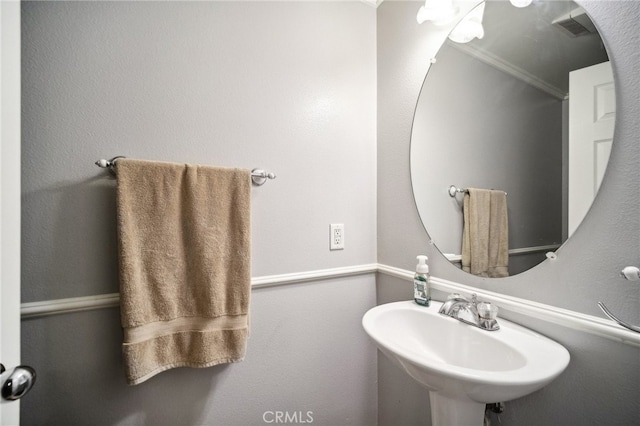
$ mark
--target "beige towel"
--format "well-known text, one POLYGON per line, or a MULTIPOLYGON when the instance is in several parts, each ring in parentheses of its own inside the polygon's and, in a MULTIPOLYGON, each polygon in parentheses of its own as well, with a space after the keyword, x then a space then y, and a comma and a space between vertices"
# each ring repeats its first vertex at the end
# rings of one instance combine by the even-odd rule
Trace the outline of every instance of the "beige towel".
POLYGON ((250 291, 250 202, 251 180, 249 170, 144 161, 122 158, 117 161, 117 199, 120 275, 121 317, 124 333, 123 354, 127 384, 138 384, 165 370, 177 367, 204 367, 243 360, 246 348, 250 291))
POLYGON ((462 251, 462 267, 466 272, 483 277, 508 277, 508 223, 506 194, 502 191, 469 188, 464 197, 463 213, 464 217, 462 251))

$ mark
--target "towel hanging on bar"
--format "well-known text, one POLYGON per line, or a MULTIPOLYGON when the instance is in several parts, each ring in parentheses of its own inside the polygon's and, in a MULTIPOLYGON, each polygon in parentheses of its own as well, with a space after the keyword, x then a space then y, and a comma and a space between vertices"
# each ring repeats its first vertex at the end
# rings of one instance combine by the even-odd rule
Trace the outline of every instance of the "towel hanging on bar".
POLYGON ((464 196, 463 216, 462 269, 474 275, 485 277, 508 277, 508 217, 506 196, 503 191, 470 188, 464 196))
POLYGON ((124 331, 122 348, 127 384, 138 384, 165 370, 177 367, 202 368, 225 363, 239 362, 244 358, 249 329, 250 269, 250 172, 246 169, 202 166, 128 159, 122 159, 118 165, 117 210, 119 253, 121 322, 124 331))

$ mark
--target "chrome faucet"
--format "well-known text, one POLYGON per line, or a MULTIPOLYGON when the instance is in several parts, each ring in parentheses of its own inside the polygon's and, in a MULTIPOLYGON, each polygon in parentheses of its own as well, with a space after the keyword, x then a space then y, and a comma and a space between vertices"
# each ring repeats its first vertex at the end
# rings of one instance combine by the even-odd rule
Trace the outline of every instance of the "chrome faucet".
POLYGON ((439 311, 439 313, 453 318, 465 323, 475 326, 484 330, 494 331, 500 328, 496 319, 498 308, 488 302, 478 301, 476 293, 472 294, 471 301, 457 293, 449 294, 446 302, 444 302, 439 311))

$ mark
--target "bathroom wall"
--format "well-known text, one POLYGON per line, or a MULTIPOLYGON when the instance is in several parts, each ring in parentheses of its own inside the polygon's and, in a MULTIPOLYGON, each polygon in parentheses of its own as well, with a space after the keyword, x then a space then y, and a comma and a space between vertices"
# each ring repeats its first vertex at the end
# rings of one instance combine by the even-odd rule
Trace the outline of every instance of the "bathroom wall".
MULTIPOLYGON (((496 284, 462 274, 431 246, 414 207, 408 170, 410 127, 418 94, 428 63, 420 53, 432 51, 434 40, 421 37, 434 29, 414 22, 419 2, 385 2, 376 10, 358 2, 157 2, 23 2, 23 187, 22 302, 28 302, 117 292, 114 181, 92 161, 116 155, 171 161, 268 169, 279 177, 252 192, 253 277, 374 263, 381 263, 413 270, 416 253, 429 253, 433 275, 599 316, 595 301, 604 300, 630 322, 640 323, 637 286, 617 277, 620 267, 635 264, 640 256, 639 144, 640 89, 636 80, 639 4, 632 2, 582 2, 602 29, 617 70, 620 118, 609 171, 591 214, 559 254, 558 260, 496 284), (346 225, 346 250, 328 252, 328 226, 336 221, 346 225)), ((38 385, 22 401, 22 424, 202 424, 247 425, 268 423, 272 412, 286 411, 301 418, 311 411, 314 425, 363 425, 378 424, 428 424, 429 402, 423 390, 381 358, 376 375, 376 352, 359 325, 363 313, 376 303, 374 276, 365 275, 253 290, 252 333, 245 362, 206 369, 174 369, 133 388, 125 386, 121 366, 119 312, 116 308, 23 320, 23 362, 38 368, 38 385)), ((509 403, 501 424, 631 424, 640 417, 638 352, 636 348, 512 314, 512 318, 563 343, 571 351, 572 365, 553 385, 526 398, 509 403)), ((378 303, 411 298, 411 284, 381 274, 377 278, 378 303)))
MULTIPOLYGON (((409 173, 409 146, 413 113, 419 91, 437 39, 444 40, 443 31, 427 24, 417 25, 415 18, 419 2, 384 2, 378 9, 378 262, 408 270, 414 269, 415 254, 424 253, 429 255, 433 275, 468 285, 602 317, 595 303, 601 300, 630 322, 640 323, 638 284, 621 279, 618 272, 626 265, 637 265, 640 255, 640 170, 637 166, 640 159, 640 101, 640 87, 636 77, 640 62, 637 50, 640 40, 636 23, 640 16, 640 3, 628 1, 579 1, 581 5, 592 15, 607 45, 615 71, 618 114, 614 145, 605 179, 589 215, 565 245, 559 249, 557 261, 548 261, 519 275, 495 281, 464 274, 451 264, 430 244, 414 204, 409 173)), ((506 317, 551 337, 569 348, 572 360, 568 369, 551 385, 527 397, 507 403, 507 410, 501 417, 502 425, 578 424, 591 425, 602 424, 621 425, 634 424, 640 416, 640 405, 636 396, 640 391, 639 348, 511 313, 504 313, 506 317)), ((396 424, 400 418, 404 424, 428 424, 428 401, 425 390, 414 385, 406 375, 380 358, 379 363, 379 425, 396 424)), ((378 303, 411 298, 411 283, 381 275, 377 281, 378 303)), ((445 295, 436 293, 435 298, 441 300, 445 295)))
MULTIPOLYGON (((370 264, 376 262, 376 85, 375 8, 356 2, 22 2, 22 135, 22 303, 118 292, 117 273, 114 180, 93 162, 118 155, 155 160, 263 169, 277 174, 277 178, 252 191, 252 276, 259 277, 370 264), (329 224, 345 223, 345 250, 329 252, 329 224)), ((374 273, 252 290, 251 315, 252 330, 245 362, 203 369, 171 369, 134 388, 125 384, 120 354, 121 332, 117 307, 22 320, 22 361, 38 370, 38 384, 22 402, 22 424, 252 425, 274 423, 277 411, 317 425, 368 425, 376 423, 376 352, 359 325, 363 313, 376 303, 374 273)))

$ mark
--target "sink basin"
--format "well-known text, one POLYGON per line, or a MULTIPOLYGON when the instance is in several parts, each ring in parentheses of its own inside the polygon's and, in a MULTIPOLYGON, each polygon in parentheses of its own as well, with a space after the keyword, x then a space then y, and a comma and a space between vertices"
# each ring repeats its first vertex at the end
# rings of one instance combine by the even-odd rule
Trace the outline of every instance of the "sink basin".
POLYGON ((482 330, 438 313, 441 303, 432 300, 430 307, 419 306, 411 300, 377 306, 369 310, 363 317, 363 327, 382 352, 413 378, 428 389, 431 403, 432 425, 482 425, 484 416, 485 404, 507 401, 527 395, 547 385, 565 370, 570 358, 568 351, 561 345, 537 333, 498 317, 500 329, 495 331, 482 330))

